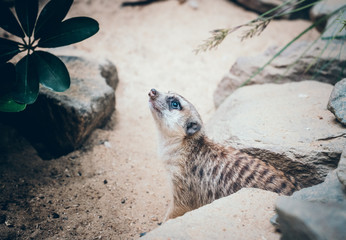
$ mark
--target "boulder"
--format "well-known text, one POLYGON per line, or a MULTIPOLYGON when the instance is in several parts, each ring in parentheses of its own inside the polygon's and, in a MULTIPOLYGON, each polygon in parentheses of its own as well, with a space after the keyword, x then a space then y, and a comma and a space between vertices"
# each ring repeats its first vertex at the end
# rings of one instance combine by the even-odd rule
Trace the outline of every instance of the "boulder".
MULTIPOLYGON (((341 51, 343 43, 336 41, 329 42, 327 46, 325 41, 318 41, 315 43, 305 41, 295 42, 260 73, 251 80, 247 85, 269 83, 282 83, 296 81, 301 81, 305 79, 312 79, 323 82, 329 83, 334 85, 340 80, 345 77, 345 72, 344 67, 346 64, 346 51, 341 51)), ((248 79, 274 55, 272 48, 263 54, 253 57, 246 57, 238 58, 228 74, 224 77, 218 85, 214 95, 214 104, 217 107, 233 92, 243 84, 248 79)))
POLYGON ((330 96, 328 104, 328 110, 329 110, 335 115, 336 119, 344 125, 346 126, 346 78, 336 84, 330 96))
POLYGON ((332 16, 327 20, 327 24, 326 25, 325 30, 322 34, 322 39, 325 40, 332 40, 330 39, 337 40, 341 40, 343 44, 343 42, 346 38, 346 30, 340 30, 344 28, 344 22, 339 19, 346 19, 346 10, 342 11, 342 14, 336 14, 332 16))
POLYGON ((277 218, 277 224, 282 233, 282 239, 343 239, 346 235, 346 230, 345 226, 346 220, 346 208, 345 177, 345 161, 346 149, 345 147, 337 169, 328 174, 326 179, 323 183, 295 192, 291 197, 279 197, 276 204, 277 218))
MULTIPOLYGON (((337 0, 325 0, 321 1, 315 5, 310 9, 310 19, 314 22, 315 22, 336 10, 343 6, 345 4, 343 1, 337 0)), ((324 30, 327 22, 326 20, 325 22, 319 25, 317 25, 317 30, 321 32, 324 30)))
POLYGON ((37 150, 40 156, 45 159, 48 159, 66 154, 80 147, 92 132, 96 128, 103 126, 111 116, 115 109, 115 93, 114 88, 116 87, 118 80, 116 69, 114 65, 108 61, 104 61, 96 62, 85 57, 75 56, 59 56, 68 68, 71 78, 71 86, 66 92, 55 92, 45 88, 41 87, 37 101, 33 104, 28 106, 26 110, 20 113, 1 113, 2 120, 16 126, 37 150))
POLYGON ((275 167, 295 177, 303 186, 310 186, 322 182, 328 173, 337 167, 343 147, 346 143, 345 128, 336 121, 332 113, 326 109, 328 99, 332 90, 332 85, 315 81, 304 81, 282 84, 266 84, 241 87, 231 95, 225 101, 217 110, 213 116, 206 124, 207 135, 219 142, 223 142, 268 162, 275 167))
POLYGON ((279 234, 275 232, 275 228, 270 224, 269 219, 274 212, 274 203, 278 195, 274 193, 258 189, 249 188, 245 188, 227 197, 215 201, 196 210, 189 212, 182 216, 168 221, 161 226, 146 235, 141 239, 195 239, 275 239, 279 239, 279 234))
POLYGON ((279 215, 279 222, 283 240, 288 239, 320 240, 327 239, 341 240, 345 239, 346 233, 345 223, 346 223, 346 203, 328 203, 310 202, 302 200, 298 200, 287 197, 280 197, 276 205, 276 210, 279 215))
POLYGON ((328 174, 324 182, 314 186, 301 189, 301 190, 294 193, 291 197, 292 198, 297 200, 301 200, 313 202, 328 203, 346 203, 346 196, 344 192, 344 186, 339 180, 337 176, 337 169, 328 174))

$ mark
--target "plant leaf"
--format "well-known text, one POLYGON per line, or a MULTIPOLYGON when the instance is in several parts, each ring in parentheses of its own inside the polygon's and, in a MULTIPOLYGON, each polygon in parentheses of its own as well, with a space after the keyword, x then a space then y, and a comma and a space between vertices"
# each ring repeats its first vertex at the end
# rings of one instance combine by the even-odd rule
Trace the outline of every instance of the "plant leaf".
POLYGON ((14 56, 20 52, 19 45, 17 42, 2 38, 0 38, 0 63, 6 62, 11 59, 14 56))
POLYGON ((34 34, 36 39, 40 38, 47 30, 54 28, 55 25, 59 23, 64 19, 68 12, 73 2, 73 0, 50 0, 45 6, 42 10, 38 18, 36 25, 34 34))
POLYGON ((16 78, 15 69, 15 67, 13 63, 7 63, 3 64, 0 64, 0 71, 2 78, 1 76, 0 83, 0 96, 8 94, 11 92, 14 86, 16 78))
POLYGON ((62 92, 66 90, 70 87, 70 77, 67 69, 65 65, 59 58, 54 55, 47 52, 41 51, 36 51, 32 54, 33 58, 33 66, 36 70, 38 75, 39 82, 45 86, 53 90, 58 92, 62 92))
POLYGON ((18 112, 22 111, 26 108, 26 104, 21 104, 16 102, 8 96, 0 96, 0 111, 3 112, 18 112))
POLYGON ((0 5, 0 27, 12 34, 13 34, 21 38, 23 38, 25 37, 24 33, 19 24, 17 20, 9 8, 1 2, 0 5))
POLYGON ((98 32, 99 28, 98 22, 92 18, 86 17, 76 17, 64 21, 56 26, 52 31, 46 35, 42 36, 38 44, 39 47, 51 48, 64 46, 79 42, 84 40, 90 37, 98 32))
POLYGON ((21 59, 16 65, 15 70, 16 68, 16 84, 12 95, 14 100, 19 103, 29 104, 34 103, 38 95, 39 89, 39 81, 35 70, 32 66, 32 55, 27 55, 21 59))
POLYGON ((15 3, 15 10, 18 18, 21 24, 23 29, 28 37, 31 37, 35 24, 37 16, 38 10, 38 0, 16 0, 15 3))
POLYGON ((11 95, 13 87, 14 87, 16 75, 15 71, 15 67, 13 63, 6 63, 0 65, 0 71, 2 76, 0 82, 0 111, 5 112, 18 112, 24 110, 26 106, 25 104, 21 104, 17 103, 12 99, 11 95))

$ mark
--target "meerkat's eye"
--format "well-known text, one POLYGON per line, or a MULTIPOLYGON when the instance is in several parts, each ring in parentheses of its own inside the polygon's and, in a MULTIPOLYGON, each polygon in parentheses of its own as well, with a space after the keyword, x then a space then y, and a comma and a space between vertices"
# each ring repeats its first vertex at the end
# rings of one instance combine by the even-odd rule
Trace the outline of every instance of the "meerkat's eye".
POLYGON ((171 102, 171 107, 172 109, 176 109, 180 110, 181 108, 181 106, 179 102, 174 100, 172 101, 171 102))

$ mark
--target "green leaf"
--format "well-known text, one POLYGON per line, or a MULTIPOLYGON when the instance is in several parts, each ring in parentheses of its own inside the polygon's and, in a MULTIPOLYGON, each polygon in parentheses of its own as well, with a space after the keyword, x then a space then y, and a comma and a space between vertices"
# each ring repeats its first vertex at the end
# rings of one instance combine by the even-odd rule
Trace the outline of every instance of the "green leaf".
POLYGON ((35 24, 37 16, 38 10, 38 0, 16 0, 15 3, 15 8, 17 15, 18 18, 21 24, 23 29, 28 37, 31 37, 35 24))
POLYGON ((33 66, 36 70, 38 75, 39 82, 45 86, 53 90, 58 92, 62 92, 66 90, 70 87, 70 77, 67 69, 64 63, 57 57, 47 52, 41 51, 36 51, 32 54, 33 58, 33 66))
POLYGON ((4 64, 0 64, 0 71, 2 76, 0 82, 0 111, 5 112, 18 112, 24 110, 26 106, 25 104, 21 104, 17 103, 13 100, 11 96, 13 88, 15 84, 16 73, 15 72, 15 67, 13 63, 8 63, 4 64))
POLYGON ((0 27, 12 34, 13 34, 21 38, 23 38, 25 37, 24 33, 21 28, 18 22, 13 14, 8 7, 1 2, 0 5, 0 27))
POLYGON ((51 32, 41 37, 40 41, 38 43, 38 47, 50 48, 59 47, 68 45, 79 42, 88 38, 97 33, 99 29, 99 26, 97 21, 91 18, 85 17, 76 17, 64 21, 56 26, 51 32))
POLYGON ((26 104, 21 104, 16 102, 8 96, 0 96, 0 111, 3 112, 18 112, 22 111, 26 108, 26 104))
POLYGON ((0 65, 0 72, 2 77, 0 79, 0 96, 8 94, 11 92, 15 84, 16 76, 15 71, 15 67, 13 63, 6 63, 0 65))
POLYGON ((45 6, 42 10, 37 21, 34 34, 36 39, 40 38, 46 32, 53 28, 54 28, 55 25, 59 23, 64 19, 68 12, 73 2, 73 0, 50 0, 45 6))
POLYGON ((29 104, 34 103, 38 95, 39 89, 39 81, 35 70, 32 65, 32 55, 27 55, 21 59, 16 65, 16 84, 12 95, 14 100, 19 103, 29 104))
POLYGON ((11 59, 17 54, 20 52, 19 45, 17 42, 2 38, 0 38, 0 63, 6 62, 11 59))

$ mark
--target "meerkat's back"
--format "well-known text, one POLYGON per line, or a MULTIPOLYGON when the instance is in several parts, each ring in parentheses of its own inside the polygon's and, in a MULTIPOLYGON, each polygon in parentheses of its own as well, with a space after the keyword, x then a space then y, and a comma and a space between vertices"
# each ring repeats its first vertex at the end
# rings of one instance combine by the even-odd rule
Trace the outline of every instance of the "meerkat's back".
POLYGON ((173 93, 161 93, 153 89, 149 93, 149 105, 154 119, 158 128, 160 138, 160 142, 159 146, 162 160, 163 160, 171 180, 172 185, 173 203, 168 217, 173 218, 181 215, 188 211, 192 210, 218 199, 236 192, 244 187, 253 187, 275 192, 280 194, 289 195, 299 188, 298 184, 293 177, 286 176, 283 172, 264 162, 258 159, 240 151, 220 144, 215 143, 206 136, 201 118, 194 106, 180 95, 173 93))

